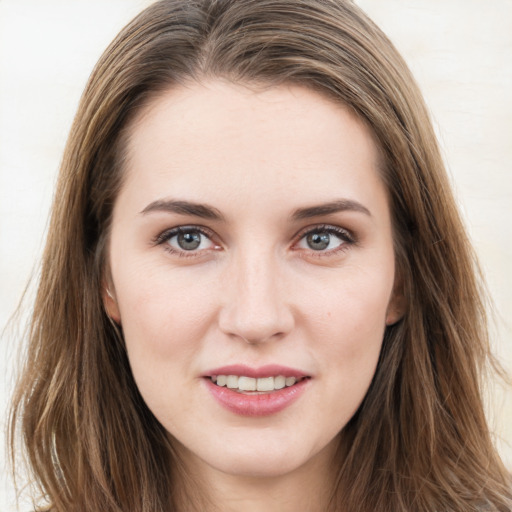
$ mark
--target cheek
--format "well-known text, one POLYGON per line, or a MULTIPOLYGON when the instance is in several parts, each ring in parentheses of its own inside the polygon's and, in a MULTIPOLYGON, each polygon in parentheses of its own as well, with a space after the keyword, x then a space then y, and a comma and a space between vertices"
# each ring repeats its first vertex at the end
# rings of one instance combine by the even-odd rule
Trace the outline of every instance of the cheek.
POLYGON ((196 351, 207 325, 206 320, 214 313, 214 304, 207 287, 197 285, 198 279, 192 279, 184 273, 169 272, 168 268, 159 268, 156 264, 148 268, 142 265, 133 265, 138 272, 123 272, 123 267, 118 268, 116 286, 123 330, 129 354, 132 359, 145 360, 153 357, 158 361, 179 360, 180 356, 196 351))
POLYGON ((365 301, 364 308, 361 302, 358 307, 353 304, 351 308, 344 308, 338 315, 338 321, 334 325, 326 342, 325 363, 325 374, 326 394, 331 397, 330 413, 333 425, 337 425, 338 432, 347 424, 359 408, 367 393, 374 376, 380 355, 385 327, 382 307, 378 304, 369 304, 365 301))
POLYGON ((359 339, 372 338, 378 333, 382 333, 385 326, 385 319, 393 285, 393 266, 390 265, 389 272, 379 271, 369 272, 364 269, 352 267, 344 269, 327 277, 323 284, 315 288, 309 287, 312 292, 305 294, 302 308, 308 315, 315 325, 315 329, 320 333, 330 334, 333 344, 337 346, 336 339, 359 339))
POLYGON ((139 268, 137 273, 122 275, 122 268, 118 269, 118 286, 116 290, 120 299, 121 321, 129 360, 134 379, 141 394, 149 408, 166 428, 171 429, 176 417, 190 413, 190 408, 194 406, 190 400, 183 399, 183 389, 193 385, 193 376, 198 375, 196 366, 208 326, 208 322, 214 308, 210 296, 198 287, 190 286, 190 281, 175 275, 170 279, 165 272, 153 266, 151 270, 139 268))
POLYGON ((385 328, 386 313, 393 284, 392 266, 389 275, 385 273, 372 274, 351 269, 343 278, 324 287, 322 291, 309 296, 307 321, 308 337, 316 345, 316 349, 320 353, 331 382, 338 392, 342 387, 344 396, 354 396, 354 406, 361 401, 373 377, 381 349, 385 328))

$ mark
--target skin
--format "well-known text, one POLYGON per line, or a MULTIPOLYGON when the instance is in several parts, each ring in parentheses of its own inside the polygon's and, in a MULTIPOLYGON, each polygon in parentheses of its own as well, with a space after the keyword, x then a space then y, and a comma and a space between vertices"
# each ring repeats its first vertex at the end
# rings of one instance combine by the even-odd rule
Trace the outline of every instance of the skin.
POLYGON ((385 328, 400 319, 402 306, 396 285, 392 232, 387 193, 378 171, 379 153, 370 130, 345 108, 304 87, 288 86, 258 89, 217 80, 169 90, 152 101, 132 124, 125 180, 115 204, 109 250, 111 280, 105 287, 104 300, 108 314, 122 326, 132 371, 144 400, 166 430, 184 462, 221 510, 267 511, 326 510, 318 496, 327 496, 334 476, 333 456, 342 430, 363 400, 375 371, 385 328), (213 399, 202 376, 210 369, 230 364, 243 364, 253 367, 274 363, 298 369, 310 376, 305 393, 283 411, 263 417, 245 417, 226 410, 213 399), (158 203, 170 199, 210 205, 223 219, 213 219, 158 208, 158 203), (161 235, 178 226, 201 226, 200 247, 184 251, 177 238, 161 235), (353 202, 350 209, 294 219, 296 210, 341 200, 353 202), (311 247, 306 234, 314 231, 330 240, 326 248, 311 247))

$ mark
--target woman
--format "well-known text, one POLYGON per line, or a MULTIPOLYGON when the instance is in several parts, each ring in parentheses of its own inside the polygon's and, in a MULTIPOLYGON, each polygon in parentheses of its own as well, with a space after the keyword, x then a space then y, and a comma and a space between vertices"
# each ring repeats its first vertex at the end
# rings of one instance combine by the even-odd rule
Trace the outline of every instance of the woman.
POLYGON ((480 376, 489 358, 484 315, 472 252, 453 201, 426 110, 411 75, 390 42, 352 3, 341 1, 163 1, 153 4, 121 32, 99 62, 84 93, 63 160, 31 330, 28 357, 13 407, 12 434, 19 423, 34 476, 52 511, 133 511, 260 510, 357 511, 511 510, 510 480, 492 445, 481 404, 480 376))

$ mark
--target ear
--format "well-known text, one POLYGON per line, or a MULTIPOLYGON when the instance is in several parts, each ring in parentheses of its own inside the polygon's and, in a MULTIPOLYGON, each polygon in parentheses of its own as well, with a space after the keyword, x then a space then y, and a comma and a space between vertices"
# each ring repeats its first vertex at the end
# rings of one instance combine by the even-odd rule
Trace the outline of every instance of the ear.
POLYGON ((395 277, 395 281, 392 293, 386 313, 386 326, 390 326, 395 324, 402 319, 406 312, 407 307, 404 292, 404 285, 402 277, 397 273, 395 277))
POLYGON ((121 320, 120 312, 118 306, 116 297, 115 292, 112 291, 113 286, 110 284, 104 282, 102 288, 102 298, 104 307, 107 314, 115 323, 120 324, 121 320))

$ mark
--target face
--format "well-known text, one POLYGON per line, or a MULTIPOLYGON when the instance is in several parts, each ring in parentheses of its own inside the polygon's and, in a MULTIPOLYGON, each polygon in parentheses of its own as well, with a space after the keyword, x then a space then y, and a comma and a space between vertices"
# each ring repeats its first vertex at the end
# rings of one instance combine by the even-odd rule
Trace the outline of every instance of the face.
POLYGON ((273 476, 300 470, 330 457, 339 434, 362 402, 375 371, 386 325, 399 319, 393 291, 395 280, 393 242, 387 194, 378 172, 379 154, 369 129, 346 109, 312 91, 296 86, 258 90, 217 81, 170 90, 152 102, 132 125, 124 184, 115 204, 109 250, 111 280, 104 298, 108 313, 122 326, 134 378, 146 403, 187 459, 215 471, 236 475, 273 476))

